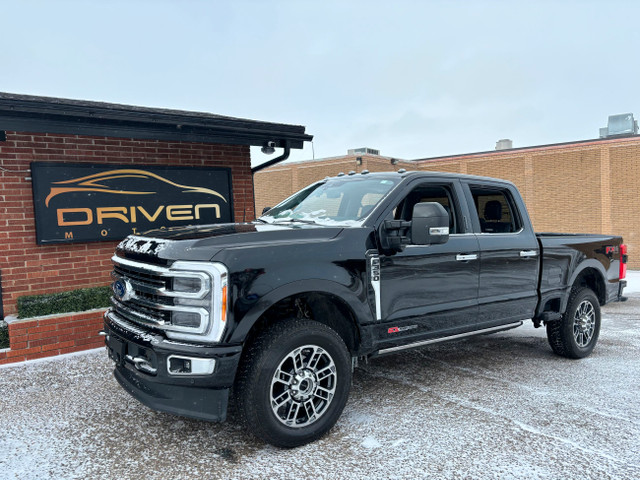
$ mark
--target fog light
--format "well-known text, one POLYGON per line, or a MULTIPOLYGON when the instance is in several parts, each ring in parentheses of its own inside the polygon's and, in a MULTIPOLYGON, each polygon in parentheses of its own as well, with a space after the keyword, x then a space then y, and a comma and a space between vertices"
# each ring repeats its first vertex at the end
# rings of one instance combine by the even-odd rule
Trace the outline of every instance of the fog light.
POLYGON ((215 359, 197 358, 170 355, 167 360, 167 370, 170 375, 207 375, 213 373, 215 366, 215 359))

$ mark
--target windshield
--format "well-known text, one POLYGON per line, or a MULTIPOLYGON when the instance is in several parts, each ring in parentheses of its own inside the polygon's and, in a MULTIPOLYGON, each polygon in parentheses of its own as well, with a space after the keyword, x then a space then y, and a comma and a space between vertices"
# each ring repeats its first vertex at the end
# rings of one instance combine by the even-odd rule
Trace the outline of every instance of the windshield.
POLYGON ((399 182, 400 178, 396 179, 373 177, 347 177, 343 178, 334 178, 314 184, 298 192, 267 212, 259 219, 271 223, 298 222, 305 223, 354 225, 365 218, 385 195, 399 182))

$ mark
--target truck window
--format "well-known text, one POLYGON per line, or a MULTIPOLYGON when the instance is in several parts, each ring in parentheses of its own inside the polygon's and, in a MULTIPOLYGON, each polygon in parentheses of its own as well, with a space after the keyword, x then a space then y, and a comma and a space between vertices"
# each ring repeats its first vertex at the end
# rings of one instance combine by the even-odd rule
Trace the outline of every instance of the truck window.
POLYGON ((300 191, 266 212, 261 219, 269 223, 289 222, 299 220, 306 222, 329 225, 340 223, 347 225, 363 220, 373 209, 399 182, 401 178, 386 178, 371 176, 359 176, 357 177, 333 178, 312 185, 300 191))
POLYGON ((456 208, 451 187, 447 185, 437 185, 430 184, 426 185, 420 185, 415 188, 405 197, 399 202, 392 213, 394 219, 410 221, 415 204, 423 202, 436 202, 441 204, 449 214, 449 222, 450 234, 461 233, 459 218, 459 214, 456 208))
POLYGON ((522 224, 515 208, 512 197, 508 190, 504 189, 471 186, 470 188, 474 201, 480 224, 480 229, 482 233, 496 234, 503 233, 512 233, 517 232, 522 229, 522 224))

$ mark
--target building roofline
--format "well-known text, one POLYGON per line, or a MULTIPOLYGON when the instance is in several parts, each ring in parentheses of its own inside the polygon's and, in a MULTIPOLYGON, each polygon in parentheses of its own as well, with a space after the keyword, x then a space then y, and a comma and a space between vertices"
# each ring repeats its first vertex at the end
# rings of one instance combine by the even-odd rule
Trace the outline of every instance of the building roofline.
POLYGON ((303 148, 303 142, 312 140, 314 136, 306 134, 304 126, 251 120, 200 112, 134 106, 111 103, 6 93, 0 92, 0 130, 118 137, 129 138, 261 146, 272 140, 277 147, 303 148))
POLYGON ((476 157, 508 155, 514 153, 518 153, 524 151, 540 151, 551 150, 559 148, 565 148, 572 145, 579 146, 584 146, 592 144, 605 143, 614 143, 623 140, 631 140, 635 139, 640 140, 640 135, 619 135, 614 137, 610 137, 557 143, 513 148, 509 149, 485 151, 434 157, 421 158, 408 161, 418 163, 434 161, 460 159, 472 157, 476 157))

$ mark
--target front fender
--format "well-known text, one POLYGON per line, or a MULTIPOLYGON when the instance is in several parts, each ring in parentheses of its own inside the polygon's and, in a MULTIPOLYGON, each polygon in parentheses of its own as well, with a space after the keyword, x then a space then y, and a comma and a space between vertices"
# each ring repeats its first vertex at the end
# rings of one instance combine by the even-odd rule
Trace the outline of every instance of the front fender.
POLYGON ((230 339, 230 343, 242 343, 253 326, 268 309, 283 299, 299 294, 308 293, 318 293, 331 295, 343 303, 352 313, 359 327, 364 324, 370 323, 374 320, 366 298, 365 287, 359 281, 357 286, 349 288, 341 284, 323 279, 310 279, 302 280, 286 284, 271 291, 262 297, 237 323, 230 339))

